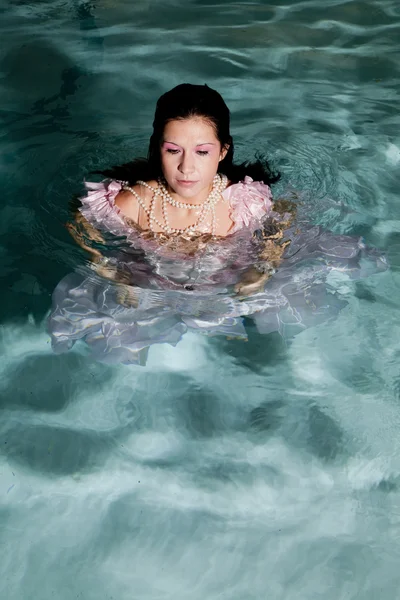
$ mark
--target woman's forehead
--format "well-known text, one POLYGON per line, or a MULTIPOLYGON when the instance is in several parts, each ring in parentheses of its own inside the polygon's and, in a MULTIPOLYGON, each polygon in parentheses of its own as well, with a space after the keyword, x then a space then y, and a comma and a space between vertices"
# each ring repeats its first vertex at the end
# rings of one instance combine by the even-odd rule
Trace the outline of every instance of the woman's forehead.
POLYGON ((174 142, 179 144, 179 140, 183 141, 184 140, 196 144, 194 145, 214 144, 218 141, 216 135, 214 127, 206 119, 199 117, 191 117, 193 118, 175 120, 169 121, 164 128, 163 141, 174 142))

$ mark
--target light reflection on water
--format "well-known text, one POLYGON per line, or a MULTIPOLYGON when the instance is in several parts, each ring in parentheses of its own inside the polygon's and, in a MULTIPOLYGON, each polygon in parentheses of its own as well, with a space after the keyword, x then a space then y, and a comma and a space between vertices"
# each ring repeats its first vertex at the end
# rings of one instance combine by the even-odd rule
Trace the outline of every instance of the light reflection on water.
POLYGON ((108 0, 101 2, 10 3, 2 21, 2 134, 0 171, 3 193, 0 224, 2 231, 2 355, 0 387, 3 411, 0 438, 3 450, 0 474, 2 543, 0 588, 2 597, 51 599, 206 598, 255 599, 364 598, 394 599, 398 590, 399 441, 398 313, 399 217, 396 176, 400 160, 397 46, 400 12, 396 2, 345 2, 235 3, 142 1, 131 4, 108 0), (53 288, 82 257, 63 228, 69 200, 88 171, 144 153, 156 96, 181 81, 206 82, 220 90, 231 108, 238 158, 245 158, 251 149, 267 152, 284 174, 275 194, 290 188, 299 189, 316 221, 337 232, 365 236, 367 242, 386 249, 392 270, 344 289, 349 304, 332 322, 307 330, 287 344, 278 335, 262 336, 251 330, 249 343, 189 335, 175 348, 153 347, 146 369, 91 363, 83 346, 62 357, 52 355, 44 325, 53 288))

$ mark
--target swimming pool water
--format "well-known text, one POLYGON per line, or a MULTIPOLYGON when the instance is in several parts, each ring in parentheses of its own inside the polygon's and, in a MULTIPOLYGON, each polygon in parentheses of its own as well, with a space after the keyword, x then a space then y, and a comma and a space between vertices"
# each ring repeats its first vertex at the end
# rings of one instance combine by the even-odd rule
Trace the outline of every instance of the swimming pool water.
POLYGON ((400 426, 399 319, 400 209, 398 199, 398 175, 400 163, 398 50, 400 7, 396 0, 234 2, 189 0, 123 2, 119 0, 34 2, 12 1, 3 3, 0 34, 1 110, 1 330, 0 597, 9 600, 71 600, 185 599, 273 600, 392 600, 399 597, 400 515, 400 426), (181 81, 210 84, 222 93, 232 111, 232 127, 239 160, 257 151, 266 152, 283 176, 274 193, 297 189, 314 221, 335 232, 358 236, 386 251, 391 269, 356 283, 338 275, 331 282, 349 302, 334 320, 306 330, 287 343, 279 335, 261 336, 251 329, 249 343, 189 334, 175 347, 152 347, 146 367, 106 366, 91 362, 83 345, 60 357, 52 354, 45 325, 54 286, 84 258, 65 230, 69 201, 89 171, 145 154, 156 97, 181 81))

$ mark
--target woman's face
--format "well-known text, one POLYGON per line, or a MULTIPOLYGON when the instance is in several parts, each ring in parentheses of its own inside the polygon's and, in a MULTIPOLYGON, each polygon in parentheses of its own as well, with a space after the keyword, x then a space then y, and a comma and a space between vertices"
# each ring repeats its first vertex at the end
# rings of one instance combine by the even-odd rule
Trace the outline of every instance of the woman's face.
POLYGON ((222 148, 212 125, 206 119, 199 117, 171 121, 166 124, 160 149, 161 157, 161 164, 164 177, 172 191, 184 198, 189 199, 200 197, 210 192, 214 177, 217 172, 219 163, 226 155, 228 148, 222 148))

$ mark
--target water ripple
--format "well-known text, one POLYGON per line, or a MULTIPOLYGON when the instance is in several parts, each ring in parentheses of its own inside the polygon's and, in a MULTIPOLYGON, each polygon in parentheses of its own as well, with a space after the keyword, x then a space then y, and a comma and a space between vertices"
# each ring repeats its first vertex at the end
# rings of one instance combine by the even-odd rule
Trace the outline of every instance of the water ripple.
POLYGON ((399 133, 399 3, 395 0, 260 1, 139 0, 135 2, 70 0, 41 1, 7 0, 2 8, 0 66, 2 132, 0 137, 2 324, 0 328, 0 405, 1 409, 0 520, 4 548, 1 565, 0 596, 6 598, 123 600, 155 598, 258 600, 266 595, 278 600, 308 600, 317 593, 329 600, 359 597, 393 600, 398 595, 400 449, 399 444, 399 325, 400 211, 398 199, 399 133), (330 283, 349 300, 337 319, 304 332, 288 343, 278 336, 260 336, 249 327, 249 343, 189 336, 176 347, 156 347, 144 369, 92 364, 79 344, 65 358, 51 355, 45 321, 55 283, 83 258, 64 230, 70 198, 80 192, 87 172, 145 154, 156 96, 180 82, 207 83, 221 91, 232 111, 232 125, 238 159, 245 160, 256 150, 267 155, 283 175, 273 194, 297 198, 300 223, 313 220, 337 232, 363 236, 371 244, 387 247, 392 270, 360 285, 337 272, 330 283))

